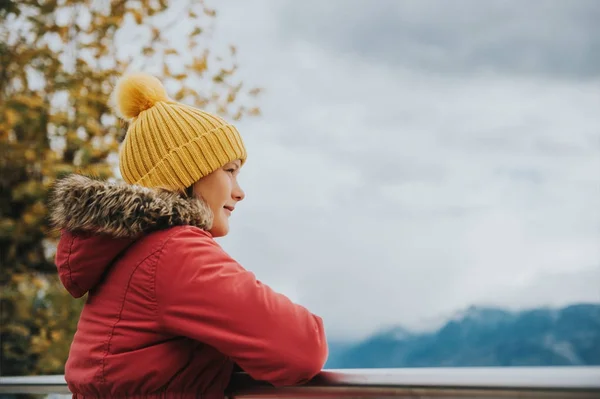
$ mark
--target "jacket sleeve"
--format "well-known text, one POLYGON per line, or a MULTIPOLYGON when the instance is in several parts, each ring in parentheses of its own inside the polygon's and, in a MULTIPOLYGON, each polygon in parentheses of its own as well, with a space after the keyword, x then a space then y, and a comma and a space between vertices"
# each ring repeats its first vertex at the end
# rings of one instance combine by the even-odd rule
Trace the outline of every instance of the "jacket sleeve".
POLYGON ((159 321, 164 329, 171 333, 188 337, 212 346, 225 355, 230 357, 254 379, 268 382, 276 386, 296 385, 306 382, 320 372, 328 356, 328 351, 322 319, 255 279, 254 274, 246 270, 224 252, 221 248, 207 233, 195 228, 184 228, 175 233, 164 246, 157 264, 155 288, 159 321))

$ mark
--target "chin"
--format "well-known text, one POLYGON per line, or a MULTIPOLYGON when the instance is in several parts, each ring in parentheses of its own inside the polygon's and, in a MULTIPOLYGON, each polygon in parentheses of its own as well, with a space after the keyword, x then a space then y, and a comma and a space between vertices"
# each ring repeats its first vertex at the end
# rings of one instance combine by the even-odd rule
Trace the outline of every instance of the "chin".
POLYGON ((229 227, 226 225, 216 225, 218 226, 213 226, 209 231, 213 237, 223 237, 227 235, 229 231, 229 227))

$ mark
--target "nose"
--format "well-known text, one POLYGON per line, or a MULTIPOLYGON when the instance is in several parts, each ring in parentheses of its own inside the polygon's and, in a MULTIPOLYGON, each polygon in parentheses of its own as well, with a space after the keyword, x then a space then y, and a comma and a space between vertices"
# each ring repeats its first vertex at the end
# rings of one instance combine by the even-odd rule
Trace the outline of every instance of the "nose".
POLYGON ((232 192, 232 196, 237 202, 242 201, 245 197, 245 193, 236 180, 236 182, 232 192))

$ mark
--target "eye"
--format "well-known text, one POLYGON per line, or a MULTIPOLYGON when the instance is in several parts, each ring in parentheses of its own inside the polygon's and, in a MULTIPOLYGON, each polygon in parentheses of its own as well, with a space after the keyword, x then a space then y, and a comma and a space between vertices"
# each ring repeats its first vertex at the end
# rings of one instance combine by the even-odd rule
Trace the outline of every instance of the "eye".
POLYGON ((233 174, 235 173, 236 169, 234 168, 229 168, 225 170, 227 171, 226 172, 233 174))

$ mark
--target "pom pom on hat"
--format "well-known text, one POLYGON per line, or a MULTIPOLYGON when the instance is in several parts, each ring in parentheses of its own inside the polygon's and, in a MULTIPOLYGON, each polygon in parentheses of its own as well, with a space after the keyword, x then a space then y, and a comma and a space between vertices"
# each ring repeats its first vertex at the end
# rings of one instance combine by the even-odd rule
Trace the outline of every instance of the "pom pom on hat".
POLYGON ((143 73, 136 73, 124 76, 118 82, 113 93, 117 111, 123 118, 130 120, 135 118, 142 112, 154 106, 157 102, 169 100, 166 90, 160 80, 151 75, 143 73))

